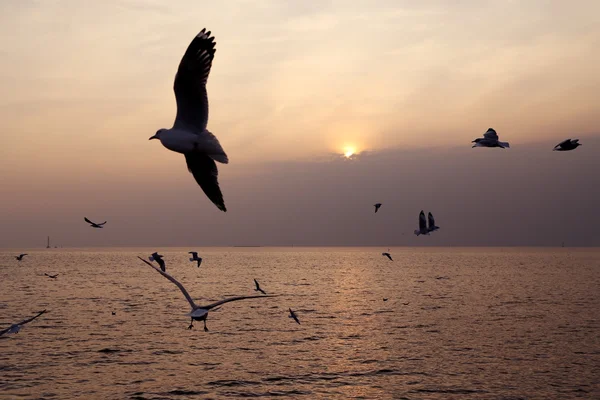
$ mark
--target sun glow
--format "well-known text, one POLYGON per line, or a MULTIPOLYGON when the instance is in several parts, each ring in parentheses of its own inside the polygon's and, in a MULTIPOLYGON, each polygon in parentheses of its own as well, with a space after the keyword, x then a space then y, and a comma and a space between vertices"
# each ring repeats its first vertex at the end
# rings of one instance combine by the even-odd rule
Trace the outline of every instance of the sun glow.
POLYGON ((346 158, 349 158, 356 153, 356 149, 353 147, 348 146, 344 148, 344 153, 343 153, 346 158))

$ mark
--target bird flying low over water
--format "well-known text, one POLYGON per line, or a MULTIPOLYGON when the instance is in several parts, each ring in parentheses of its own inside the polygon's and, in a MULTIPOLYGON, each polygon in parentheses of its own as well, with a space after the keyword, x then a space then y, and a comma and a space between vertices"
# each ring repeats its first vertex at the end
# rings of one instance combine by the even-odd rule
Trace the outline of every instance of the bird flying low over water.
POLYGON ((433 216, 431 212, 429 212, 428 215, 428 230, 429 232, 433 232, 441 228, 435 225, 435 221, 433 216))
POLYGON ((375 209, 375 213, 377 213, 377 212, 382 205, 382 203, 378 203, 374 204, 375 209))
POLYGON ((44 273, 44 275, 52 279, 56 279, 59 274, 49 275, 48 273, 44 273))
POLYGON ((202 258, 200 257, 198 257, 198 253, 196 252, 188 252, 188 254, 192 254, 192 258, 189 259, 189 261, 194 262, 192 261, 197 261, 197 267, 199 268, 202 262, 202 258))
POLYGON ((193 300, 182 284, 166 272, 162 271, 144 259, 138 256, 139 259, 154 269, 178 287, 185 297, 191 307, 191 313, 185 314, 191 318, 191 322, 187 329, 192 329, 194 321, 204 321, 204 331, 209 331, 206 325, 206 321, 208 314, 208 312, 216 307, 229 302, 255 298, 259 298, 276 297, 273 295, 263 295, 239 296, 228 298, 206 305, 197 305, 193 300))
POLYGON ((300 323, 300 322, 295 312, 290 308, 289 309, 290 315, 287 317, 292 318, 298 323, 299 325, 300 323))
POLYGON ((553 151, 568 151, 576 149, 577 147, 581 145, 578 139, 567 139, 557 145, 553 148, 553 151))
POLYGON ((30 318, 20 322, 16 324, 11 325, 10 327, 0 331, 0 336, 4 335, 5 334, 15 333, 15 334, 19 332, 22 326, 34 320, 46 312, 46 310, 43 310, 36 315, 30 318))
POLYGON ((23 254, 18 255, 20 256, 15 256, 15 259, 19 261, 20 261, 24 258, 23 257, 28 255, 27 253, 23 253, 23 254))
POLYGON ((84 217, 85 222, 89 223, 91 227, 96 228, 103 228, 103 225, 106 224, 107 221, 100 223, 95 223, 90 220, 86 217, 84 217))
POLYGON ((218 171, 215 161, 226 164, 229 160, 217 138, 207 128, 209 106, 206 85, 216 50, 215 43, 210 31, 203 30, 192 40, 181 60, 174 80, 174 90, 177 106, 177 113, 172 129, 160 129, 149 139, 159 139, 165 148, 183 154, 189 171, 207 196, 221 211, 227 211, 218 181, 218 171))
POLYGON ((510 147, 508 142, 500 142, 497 134, 495 130, 490 127, 483 136, 485 137, 476 139, 471 143, 476 143, 471 147, 493 147, 508 148, 510 147))
POLYGON ((160 268, 163 272, 166 272, 166 266, 165 261, 161 258, 164 257, 156 252, 153 252, 149 258, 150 261, 155 261, 159 264, 160 268))
POLYGON ((393 260, 390 253, 388 252, 384 252, 383 251, 382 256, 386 256, 390 261, 394 261, 393 260))
POLYGON ((257 280, 255 279, 254 278, 255 288, 254 290, 257 291, 262 292, 260 293, 266 294, 266 292, 260 288, 260 286, 257 280))
POLYGON ((415 235, 419 236, 420 235, 429 235, 429 231, 427 227, 427 223, 424 212, 422 209, 419 215, 419 229, 414 231, 415 235))

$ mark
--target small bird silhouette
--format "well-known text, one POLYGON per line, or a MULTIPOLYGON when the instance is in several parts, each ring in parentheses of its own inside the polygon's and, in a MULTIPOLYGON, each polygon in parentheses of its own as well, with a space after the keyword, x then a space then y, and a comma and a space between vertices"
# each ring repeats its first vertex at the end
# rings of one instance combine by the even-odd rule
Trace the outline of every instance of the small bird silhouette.
POLYGON ((44 274, 44 275, 50 278, 55 279, 56 279, 59 274, 50 275, 47 273, 44 274))
POLYGON ((200 257, 198 257, 198 253, 196 252, 188 252, 188 254, 192 254, 192 258, 189 259, 189 261, 197 261, 197 267, 199 268, 202 262, 202 258, 200 257))
POLYGON ((300 323, 300 322, 297 316, 294 311, 290 308, 289 307, 289 311, 290 313, 289 318, 293 318, 299 325, 300 323))
POLYGON ((557 145, 553 148, 553 151, 568 151, 576 149, 577 147, 581 145, 578 139, 567 139, 557 145))
POLYGON ((256 288, 253 290, 261 292, 262 294, 266 294, 266 292, 260 288, 260 286, 257 280, 255 278, 254 281, 256 288))
POLYGON ((103 225, 106 224, 107 221, 105 221, 102 223, 95 223, 90 220, 86 217, 84 217, 85 222, 89 223, 91 227, 96 228, 103 228, 103 225))
POLYGON ((388 252, 383 252, 382 255, 387 257, 389 260, 393 261, 393 260, 390 253, 388 252))
POLYGON ((378 203, 374 204, 375 209, 375 213, 377 213, 377 212, 382 205, 382 203, 378 203))
POLYGON ((20 256, 15 256, 16 260, 20 261, 22 260, 24 256, 29 255, 25 253, 23 254, 18 255, 20 256))
POLYGON ((160 268, 163 272, 166 272, 166 266, 165 262, 162 258, 163 256, 158 254, 157 252, 153 252, 149 258, 150 261, 155 261, 159 264, 160 268))

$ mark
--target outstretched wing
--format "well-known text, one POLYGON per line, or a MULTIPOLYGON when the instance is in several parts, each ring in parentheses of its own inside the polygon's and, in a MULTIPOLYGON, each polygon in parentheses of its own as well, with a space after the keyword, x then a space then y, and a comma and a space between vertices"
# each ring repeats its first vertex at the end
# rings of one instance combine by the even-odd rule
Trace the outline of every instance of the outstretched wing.
POLYGON ((4 335, 12 329, 14 325, 21 326, 32 321, 40 316, 46 312, 48 310, 43 310, 36 315, 30 318, 16 324, 10 325, 12 326, 1 331, 0 332, 0 336, 4 335))
POLYGON ((209 310, 222 304, 234 301, 249 299, 255 298, 259 298, 276 297, 276 295, 254 295, 250 296, 241 296, 233 297, 221 300, 211 304, 204 306, 201 307, 201 308, 209 310))
POLYGON ((433 216, 431 212, 429 212, 428 215, 428 221, 429 229, 433 229, 435 226, 435 221, 433 216))
POLYGON ((102 226, 106 224, 108 222, 106 221, 105 221, 101 223, 96 224, 99 226, 102 226))
POLYGON ((427 230, 427 224, 425 216, 424 211, 422 210, 419 215, 419 228, 421 232, 423 232, 427 230))
POLYGON ((489 139, 498 140, 498 136, 495 130, 491 128, 489 128, 484 135, 485 140, 486 139, 489 139))
POLYGON ((174 128, 185 128, 192 129, 198 133, 202 132, 206 128, 208 119, 208 101, 206 85, 216 50, 215 47, 214 37, 210 36, 211 32, 204 29, 192 40, 180 62, 174 83, 174 89, 177 106, 177 112, 174 124, 174 128))
POLYGON ((85 222, 92 224, 94 224, 94 222, 93 222, 86 217, 84 217, 85 222))
POLYGON ((188 252, 188 254, 192 254, 193 257, 196 258, 198 253, 196 252, 188 252))
POLYGON ((223 196, 218 183, 218 170, 215 161, 207 155, 202 153, 187 153, 185 156, 188 169, 192 174, 199 185, 210 200, 221 210, 227 212, 224 202, 223 196))
POLYGON ((164 272, 158 268, 157 268, 149 262, 138 256, 139 259, 154 269, 166 278, 177 286, 181 291, 193 309, 197 307, 196 306, 193 300, 183 285, 170 275, 168 273, 164 272))

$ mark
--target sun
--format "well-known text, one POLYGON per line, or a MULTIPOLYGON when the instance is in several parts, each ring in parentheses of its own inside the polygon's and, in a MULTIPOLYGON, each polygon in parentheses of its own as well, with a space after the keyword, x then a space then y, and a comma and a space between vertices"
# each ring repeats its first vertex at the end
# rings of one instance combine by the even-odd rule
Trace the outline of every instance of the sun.
POLYGON ((346 158, 349 158, 356 153, 356 149, 353 147, 348 146, 344 149, 344 153, 343 153, 346 158))

